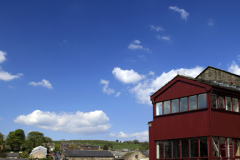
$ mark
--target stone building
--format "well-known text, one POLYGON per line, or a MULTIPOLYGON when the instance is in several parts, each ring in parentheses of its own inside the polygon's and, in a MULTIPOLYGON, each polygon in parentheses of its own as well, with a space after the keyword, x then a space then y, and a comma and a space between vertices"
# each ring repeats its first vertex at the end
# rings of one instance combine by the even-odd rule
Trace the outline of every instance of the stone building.
POLYGON ((149 158, 149 151, 145 150, 138 150, 134 151, 131 151, 125 154, 121 157, 116 160, 148 160, 149 158))
POLYGON ((38 159, 42 158, 46 158, 47 154, 47 149, 45 147, 39 146, 37 147, 35 147, 30 154, 30 157, 33 158, 38 158, 38 159))

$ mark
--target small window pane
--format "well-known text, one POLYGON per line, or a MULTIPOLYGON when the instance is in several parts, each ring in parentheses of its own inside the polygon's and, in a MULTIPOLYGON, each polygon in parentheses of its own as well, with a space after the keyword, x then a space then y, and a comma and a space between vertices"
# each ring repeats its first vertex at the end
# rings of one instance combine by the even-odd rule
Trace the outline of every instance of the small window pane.
POLYGON ((236 140, 235 142, 236 152, 235 156, 240 156, 240 151, 239 144, 239 140, 236 140))
POLYGON ((189 146, 188 139, 182 139, 181 142, 182 156, 182 158, 188 158, 189 156, 189 146))
POLYGON ((213 94, 211 94, 211 108, 217 108, 217 95, 213 94))
POLYGON ((206 94, 200 94, 202 95, 198 95, 198 103, 199 109, 204 108, 208 107, 207 106, 206 99, 206 94))
POLYGON ((232 108, 231 105, 232 107, 231 102, 231 97, 225 97, 226 109, 227 110, 232 111, 232 108))
POLYGON ((159 141, 157 141, 156 152, 156 158, 159 159, 161 157, 159 156, 160 150, 159 141))
POLYGON ((228 157, 233 157, 234 153, 233 145, 233 141, 232 138, 227 138, 227 153, 228 157))
POLYGON ((224 137, 220 137, 220 157, 226 157, 226 143, 224 142, 226 142, 224 137))
POLYGON ((193 110, 197 109, 197 96, 190 96, 189 99, 189 110, 193 110))
POLYGON ((181 98, 180 101, 180 110, 181 112, 189 110, 188 109, 187 97, 184 98, 181 98))
POLYGON ((220 96, 219 99, 220 108, 225 108, 224 105, 224 98, 220 96))
POLYGON ((156 103, 156 115, 162 115, 162 102, 158 102, 160 103, 156 103))
POLYGON ((164 114, 169 114, 170 112, 170 101, 164 101, 164 114))
POLYGON ((179 111, 179 100, 177 99, 173 100, 172 101, 172 113, 180 112, 179 111))
POLYGON ((164 153, 164 158, 171 158, 171 141, 169 140, 165 140, 164 143, 164 149, 165 153, 164 151, 165 155, 164 153))
POLYGON ((198 139, 197 138, 193 138, 191 139, 190 140, 190 144, 191 150, 190 148, 191 154, 190 152, 191 157, 198 157, 198 139))
POLYGON ((213 153, 213 157, 218 157, 219 153, 218 141, 218 137, 212 137, 212 147, 213 151, 212 149, 213 153))
POLYGON ((208 137, 203 137, 199 138, 200 140, 200 157, 208 157, 208 137))
POLYGON ((173 158, 180 158, 180 145, 179 140, 172 140, 172 144, 173 148, 172 151, 173 153, 172 152, 173 158))
POLYGON ((233 111, 238 112, 239 111, 238 106, 238 99, 234 98, 232 99, 233 107, 233 111))
POLYGON ((163 158, 163 141, 160 141, 159 144, 160 151, 159 152, 160 156, 159 154, 160 158, 163 158))

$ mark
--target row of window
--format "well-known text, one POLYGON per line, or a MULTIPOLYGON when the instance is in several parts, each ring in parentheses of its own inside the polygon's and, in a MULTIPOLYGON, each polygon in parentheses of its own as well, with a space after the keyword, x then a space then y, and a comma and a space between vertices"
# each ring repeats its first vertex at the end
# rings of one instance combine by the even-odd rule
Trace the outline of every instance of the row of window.
MULTIPOLYGON (((156 151, 156 158, 159 159, 172 159, 185 158, 189 159, 190 158, 191 160, 196 158, 205 159, 209 158, 208 155, 208 137, 199 137, 201 138, 180 139, 171 140, 157 141, 156 151)), ((239 158, 240 160, 240 140, 235 139, 231 138, 221 137, 212 137, 212 153, 213 157, 217 160, 219 158, 229 158, 233 159, 234 158, 239 158)))
POLYGON ((158 159, 173 158, 200 158, 200 157, 204 158, 208 158, 208 137, 200 137, 200 138, 180 139, 171 140, 157 141, 156 152, 157 150, 156 158, 158 159))
POLYGON ((207 106, 206 99, 206 94, 199 94, 201 95, 197 95, 186 97, 182 97, 184 98, 170 100, 162 102, 160 102, 156 103, 156 115, 160 115, 173 113, 182 112, 186 111, 199 109, 208 107, 207 106))
POLYGON ((236 98, 234 98, 226 96, 224 97, 225 96, 220 96, 215 94, 211 94, 211 107, 214 108, 221 108, 231 111, 239 112, 238 99, 236 98))

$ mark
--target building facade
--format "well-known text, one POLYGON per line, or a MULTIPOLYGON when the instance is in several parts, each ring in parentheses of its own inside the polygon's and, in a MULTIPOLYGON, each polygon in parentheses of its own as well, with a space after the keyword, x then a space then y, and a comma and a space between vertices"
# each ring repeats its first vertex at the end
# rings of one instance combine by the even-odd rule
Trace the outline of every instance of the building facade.
POLYGON ((169 159, 184 160, 208 160, 233 159, 240 160, 239 139, 240 141, 240 115, 239 111, 240 89, 240 76, 209 66, 195 78, 178 75, 161 88, 150 97, 153 105, 153 121, 149 122, 149 150, 150 160, 160 159, 161 160, 169 159))

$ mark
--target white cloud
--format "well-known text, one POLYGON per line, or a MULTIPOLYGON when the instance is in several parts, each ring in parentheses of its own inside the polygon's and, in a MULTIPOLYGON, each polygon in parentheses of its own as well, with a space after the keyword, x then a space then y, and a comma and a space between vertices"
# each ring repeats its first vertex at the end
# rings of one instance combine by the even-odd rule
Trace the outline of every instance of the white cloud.
POLYGON ((115 96, 115 97, 119 97, 121 93, 122 92, 118 92, 115 96))
POLYGON ((39 85, 49 89, 53 89, 52 85, 51 84, 48 80, 42 79, 42 81, 40 82, 29 82, 29 85, 38 86, 39 86, 39 85))
POLYGON ((5 55, 7 54, 7 53, 0 50, 0 63, 4 62, 6 59, 5 55))
POLYGON ((160 26, 158 26, 150 25, 151 30, 160 31, 164 31, 165 29, 160 26))
POLYGON ((139 44, 142 43, 138 40, 135 40, 129 44, 128 48, 134 50, 140 49, 145 51, 150 52, 149 48, 146 48, 139 44))
POLYGON ((209 19, 208 22, 209 26, 215 25, 214 24, 214 23, 213 19, 209 19))
POLYGON ((155 75, 156 74, 152 71, 151 71, 147 74, 151 75, 155 75))
POLYGON ((34 126, 42 129, 55 131, 59 131, 67 133, 74 133, 90 135, 91 134, 99 134, 107 132, 108 130, 111 126, 109 123, 109 119, 103 111, 99 110, 84 113, 84 112, 77 111, 76 113, 68 113, 64 112, 57 114, 54 112, 43 111, 39 110, 36 110, 31 113, 27 115, 21 115, 17 117, 13 122, 18 123, 24 125, 34 126))
POLYGON ((114 90, 109 88, 108 85, 109 85, 109 81, 101 79, 100 84, 103 84, 104 85, 102 91, 103 89, 103 93, 107 93, 109 95, 114 93, 114 90))
POLYGON ((144 130, 146 131, 129 134, 125 134, 124 132, 115 133, 111 133, 109 136, 115 137, 119 139, 130 139, 128 138, 134 139, 138 139, 140 141, 149 141, 148 130, 144 130))
POLYGON ((232 64, 229 66, 228 71, 238 75, 240 75, 240 69, 238 65, 237 65, 235 61, 232 61, 232 64))
POLYGON ((115 77, 115 78, 124 83, 135 83, 145 78, 146 78, 146 76, 138 74, 138 73, 131 69, 132 70, 122 70, 121 68, 117 67, 115 67, 112 72, 112 73, 115 77))
POLYGON ((13 75, 1 69, 1 66, 0 69, 0 80, 8 81, 12 80, 16 78, 20 78, 20 76, 24 75, 21 73, 16 74, 18 75, 13 75))
POLYGON ((187 20, 187 19, 189 15, 190 14, 183 9, 181 9, 176 6, 171 6, 168 8, 172 10, 180 13, 182 19, 187 20))
POLYGON ((134 94, 138 102, 138 103, 147 104, 151 105, 151 102, 149 96, 150 95, 152 94, 163 86, 178 74, 178 73, 181 74, 193 77, 196 77, 203 69, 204 68, 198 66, 196 67, 191 69, 187 69, 183 68, 174 70, 174 69, 166 73, 164 72, 158 77, 155 79, 147 79, 142 82, 138 83, 137 85, 130 89, 129 90, 130 92, 134 94))
POLYGON ((161 40, 170 41, 170 37, 168 36, 163 36, 157 35, 157 39, 161 40))

